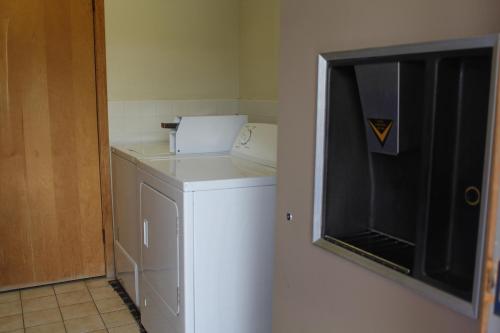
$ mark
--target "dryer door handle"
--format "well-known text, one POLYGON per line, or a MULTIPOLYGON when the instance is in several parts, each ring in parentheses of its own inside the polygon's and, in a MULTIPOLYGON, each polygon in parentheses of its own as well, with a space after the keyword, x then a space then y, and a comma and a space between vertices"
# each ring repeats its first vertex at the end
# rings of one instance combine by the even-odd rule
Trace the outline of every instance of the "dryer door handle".
POLYGON ((143 224, 143 243, 148 249, 149 247, 149 221, 146 219, 144 219, 143 224))

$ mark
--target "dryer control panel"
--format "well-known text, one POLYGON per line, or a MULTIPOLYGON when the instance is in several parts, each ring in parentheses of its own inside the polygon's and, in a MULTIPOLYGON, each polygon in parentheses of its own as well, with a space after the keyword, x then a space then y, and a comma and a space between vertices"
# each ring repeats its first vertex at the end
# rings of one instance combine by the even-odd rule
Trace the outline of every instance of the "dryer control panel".
POLYGON ((248 123, 242 127, 234 143, 231 153, 236 156, 253 160, 272 167, 276 167, 277 147, 277 127, 275 124, 253 123, 248 123))

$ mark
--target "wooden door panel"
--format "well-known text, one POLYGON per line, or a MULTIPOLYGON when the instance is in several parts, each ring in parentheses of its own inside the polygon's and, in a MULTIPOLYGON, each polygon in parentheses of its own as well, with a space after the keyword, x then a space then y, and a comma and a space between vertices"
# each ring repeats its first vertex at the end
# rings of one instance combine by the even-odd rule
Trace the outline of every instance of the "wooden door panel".
POLYGON ((0 17, 1 26, 0 41, 0 239, 2 240, 0 248, 0 261, 1 285, 13 283, 18 275, 28 277, 34 274, 32 251, 31 247, 26 245, 31 244, 29 225, 30 218, 28 202, 27 184, 24 175, 26 171, 25 166, 22 116, 22 112, 14 112, 13 103, 10 92, 11 76, 9 72, 14 68, 10 67, 10 59, 13 55, 9 51, 9 39, 12 34, 12 28, 11 21, 8 16, 12 9, 4 7, 2 2, 2 9, 0 17))
POLYGON ((0 0, 0 13, 4 34, 4 54, 7 77, 0 68, 0 76, 7 87, 0 95, 1 114, 0 133, 0 217, 0 287, 42 283, 104 274, 104 255, 102 232, 96 100, 92 0, 0 0), (15 255, 17 247, 23 256, 15 255))

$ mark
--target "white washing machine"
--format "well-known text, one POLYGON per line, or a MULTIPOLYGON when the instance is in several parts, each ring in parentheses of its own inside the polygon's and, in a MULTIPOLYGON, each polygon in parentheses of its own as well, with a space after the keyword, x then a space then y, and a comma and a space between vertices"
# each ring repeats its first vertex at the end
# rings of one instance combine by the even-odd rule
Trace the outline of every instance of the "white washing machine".
POLYGON ((234 139, 243 125, 247 122, 247 116, 206 116, 202 117, 185 117, 179 118, 178 130, 173 132, 180 136, 171 135, 178 145, 173 145, 169 142, 156 142, 119 145, 112 145, 111 150, 114 232, 115 266, 117 278, 136 305, 139 306, 140 294, 139 282, 140 258, 140 225, 138 208, 139 198, 137 184, 137 164, 139 160, 152 159, 165 159, 173 157, 189 157, 194 155, 181 153, 207 153, 207 156, 225 154, 231 149, 234 139))
POLYGON ((142 222, 142 270, 140 275, 141 297, 141 322, 149 333, 271 333, 271 325, 275 210, 276 158, 276 126, 267 124, 248 124, 243 127, 230 154, 223 156, 208 156, 178 159, 139 161, 138 165, 139 173, 138 182, 140 197, 140 218, 142 222))

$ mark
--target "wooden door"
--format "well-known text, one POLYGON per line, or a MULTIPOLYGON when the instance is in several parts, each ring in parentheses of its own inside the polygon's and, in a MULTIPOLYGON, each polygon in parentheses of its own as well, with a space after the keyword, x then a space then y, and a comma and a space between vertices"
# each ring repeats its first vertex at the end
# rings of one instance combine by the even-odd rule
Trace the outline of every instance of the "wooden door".
POLYGON ((96 100, 93 17, 92 0, 0 0, 0 290, 23 286, 101 275, 105 273, 100 184, 96 100))

